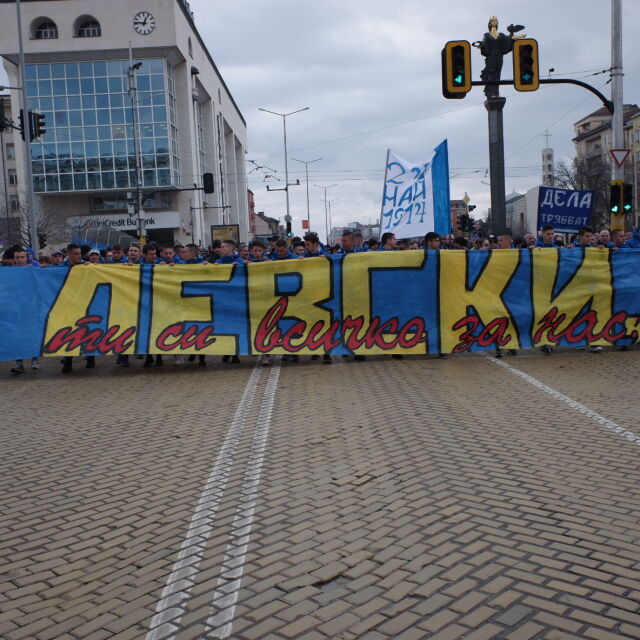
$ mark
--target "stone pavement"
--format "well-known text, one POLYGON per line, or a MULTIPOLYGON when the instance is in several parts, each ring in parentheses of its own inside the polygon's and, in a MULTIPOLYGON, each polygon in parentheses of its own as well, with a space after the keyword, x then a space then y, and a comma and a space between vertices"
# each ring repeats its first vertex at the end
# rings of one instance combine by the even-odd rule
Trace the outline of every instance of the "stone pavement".
POLYGON ((41 371, 0 380, 2 402, 0 500, 0 638, 66 640, 192 638, 336 639, 539 640, 640 638, 640 473, 638 462, 640 439, 614 430, 640 433, 636 395, 640 352, 563 352, 547 357, 534 351, 501 360, 525 377, 483 355, 452 356, 448 359, 375 357, 361 363, 338 358, 332 367, 307 359, 261 369, 247 356, 239 366, 212 361, 206 370, 191 366, 143 370, 136 359, 129 370, 116 368, 112 359, 98 360, 98 368, 61 376, 57 360, 46 360, 41 371))

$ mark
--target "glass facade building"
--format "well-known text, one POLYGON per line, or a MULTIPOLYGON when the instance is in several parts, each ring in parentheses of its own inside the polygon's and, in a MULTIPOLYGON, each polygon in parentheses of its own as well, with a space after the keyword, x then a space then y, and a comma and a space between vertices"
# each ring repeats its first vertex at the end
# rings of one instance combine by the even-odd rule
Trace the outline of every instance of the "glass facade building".
POLYGON ((46 134, 31 144, 34 190, 38 193, 53 193, 136 189, 136 168, 133 109, 137 110, 138 140, 141 159, 142 185, 143 189, 180 187, 180 171, 177 136, 175 91, 172 69, 165 59, 144 59, 136 74, 136 101, 132 104, 128 78, 129 60, 111 60, 58 63, 28 64, 25 69, 29 109, 45 113, 46 134))

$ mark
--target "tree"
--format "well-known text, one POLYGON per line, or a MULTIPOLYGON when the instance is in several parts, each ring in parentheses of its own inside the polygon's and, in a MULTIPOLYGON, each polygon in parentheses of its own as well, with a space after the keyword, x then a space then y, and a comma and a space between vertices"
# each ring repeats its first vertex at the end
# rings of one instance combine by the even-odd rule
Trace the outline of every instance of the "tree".
MULTIPOLYGON (((36 200, 36 207, 38 223, 37 234, 40 239, 46 239, 46 244, 64 243, 68 242, 69 232, 65 214, 60 208, 49 203, 44 207, 41 200, 36 200)), ((19 208, 0 218, 0 235, 3 239, 5 247, 16 244, 26 247, 31 246, 30 220, 26 208, 21 202, 19 208)), ((33 247, 37 254, 40 247, 33 247)))
POLYGON ((599 155, 589 158, 575 158, 567 162, 561 161, 557 164, 555 176, 555 186, 562 189, 585 190, 591 190, 595 192, 595 197, 590 220, 591 225, 597 229, 606 227, 610 224, 609 203, 609 196, 611 177, 611 166, 599 155))

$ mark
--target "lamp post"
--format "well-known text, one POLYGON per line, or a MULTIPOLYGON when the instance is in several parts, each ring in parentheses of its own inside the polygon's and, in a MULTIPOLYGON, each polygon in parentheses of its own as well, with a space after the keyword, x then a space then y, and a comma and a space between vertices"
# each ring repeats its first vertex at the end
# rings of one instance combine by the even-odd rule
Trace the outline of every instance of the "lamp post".
POLYGON ((33 189, 33 177, 32 168, 30 130, 29 116, 26 89, 26 81, 25 60, 23 44, 21 9, 21 5, 20 0, 16 0, 16 6, 19 52, 20 81, 21 87, 24 133, 24 162, 28 216, 30 232, 30 240, 36 256, 38 255, 39 245, 37 226, 37 214, 35 210, 35 201, 33 189))
POLYGON ((334 187, 338 186, 336 182, 336 184, 330 185, 329 186, 315 185, 313 186, 320 188, 324 190, 325 215, 325 225, 326 229, 327 245, 329 242, 329 234, 330 232, 329 227, 328 216, 327 199, 326 194, 327 196, 327 190, 334 187))
POLYGON ((310 218, 309 188, 309 178, 308 165, 319 161, 324 158, 319 158, 309 161, 305 161, 292 158, 290 159, 301 163, 305 165, 306 179, 306 187, 307 209, 307 216, 308 230, 311 231, 310 218))
POLYGON ((139 240, 141 244, 145 242, 145 233, 142 203, 142 185, 141 164, 139 143, 138 120, 137 90, 136 77, 135 72, 142 66, 142 62, 138 62, 130 65, 128 69, 129 91, 131 102, 135 165, 135 188, 136 192, 134 202, 134 212, 137 218, 139 240))
POLYGON ((338 199, 336 198, 331 200, 327 201, 328 206, 328 210, 329 224, 330 233, 328 234, 329 238, 329 244, 331 244, 330 239, 331 241, 331 236, 330 238, 332 226, 331 208, 331 204, 337 201, 338 199))
POLYGON ((299 180, 293 185, 289 185, 288 170, 288 158, 287 145, 286 122, 287 117, 303 111, 309 110, 309 106, 295 111, 287 113, 280 113, 261 108, 258 110, 282 117, 283 121, 284 145, 285 175, 285 187, 282 189, 270 189, 269 185, 267 185, 267 191, 280 191, 284 190, 286 194, 286 208, 287 216, 290 216, 289 186, 295 186, 300 184, 299 180))

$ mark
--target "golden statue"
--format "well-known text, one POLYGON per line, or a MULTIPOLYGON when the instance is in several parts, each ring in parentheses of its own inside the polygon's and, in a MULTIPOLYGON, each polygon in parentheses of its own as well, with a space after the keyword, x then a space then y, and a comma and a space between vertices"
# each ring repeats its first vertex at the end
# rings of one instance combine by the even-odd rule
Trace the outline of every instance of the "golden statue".
MULTIPOLYGON (((503 63, 503 57, 512 51, 513 47, 513 40, 526 37, 526 33, 515 37, 514 34, 525 28, 523 25, 509 25, 507 29, 509 35, 498 32, 498 19, 495 15, 489 19, 488 26, 488 32, 484 34, 483 41, 472 42, 473 46, 480 48, 480 52, 486 59, 486 65, 481 74, 481 79, 485 82, 499 82, 503 63)), ((488 98, 499 97, 499 84, 487 84, 484 89, 485 94, 488 98)))

